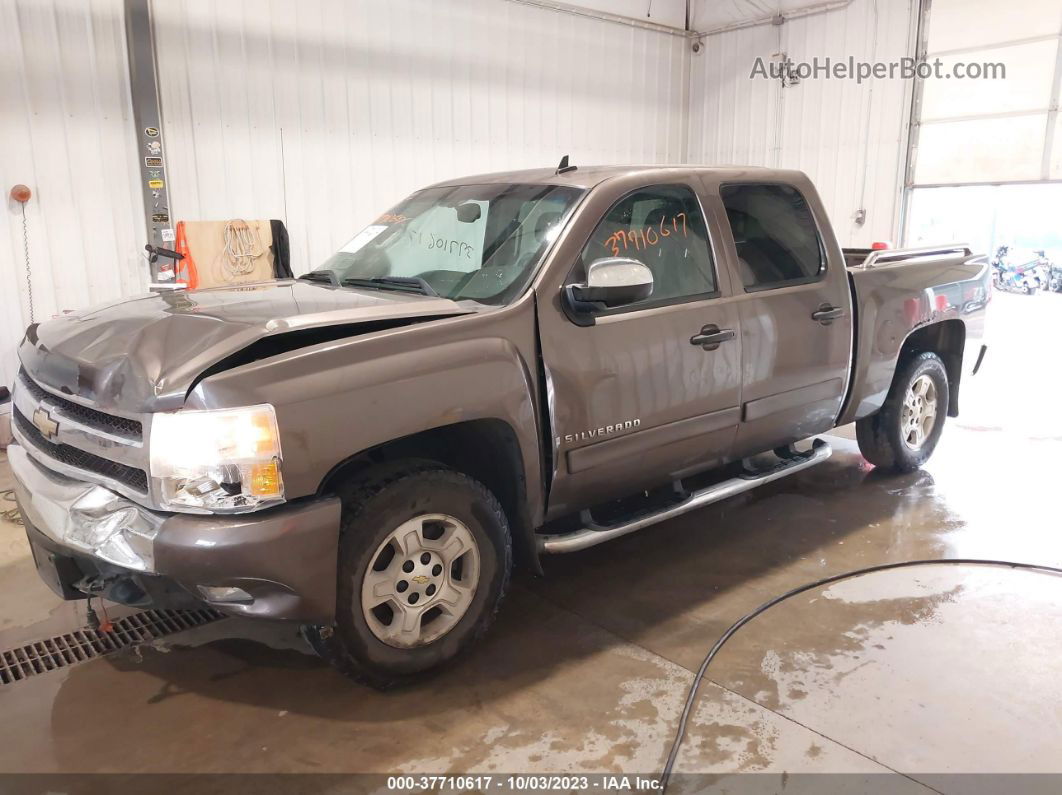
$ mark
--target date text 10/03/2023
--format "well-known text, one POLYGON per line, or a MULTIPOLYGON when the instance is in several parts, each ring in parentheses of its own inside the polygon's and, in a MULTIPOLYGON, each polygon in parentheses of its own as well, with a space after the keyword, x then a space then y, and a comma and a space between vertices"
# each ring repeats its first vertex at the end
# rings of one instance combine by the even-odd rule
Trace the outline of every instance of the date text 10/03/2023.
POLYGON ((423 791, 466 791, 470 789, 485 792, 496 790, 505 791, 570 792, 575 791, 659 791, 663 784, 657 776, 600 774, 592 775, 520 774, 506 775, 478 774, 430 774, 426 775, 406 775, 388 776, 387 790, 408 792, 423 791))

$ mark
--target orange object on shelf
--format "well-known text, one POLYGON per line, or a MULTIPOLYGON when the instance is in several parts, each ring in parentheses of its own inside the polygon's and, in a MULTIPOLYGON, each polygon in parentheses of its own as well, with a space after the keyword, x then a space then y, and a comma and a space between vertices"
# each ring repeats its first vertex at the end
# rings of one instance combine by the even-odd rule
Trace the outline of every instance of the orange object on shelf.
POLYGON ((175 281, 183 282, 190 289, 196 289, 199 285, 198 271, 188 245, 184 221, 178 221, 176 228, 176 250, 183 255, 183 259, 178 261, 176 268, 175 281))

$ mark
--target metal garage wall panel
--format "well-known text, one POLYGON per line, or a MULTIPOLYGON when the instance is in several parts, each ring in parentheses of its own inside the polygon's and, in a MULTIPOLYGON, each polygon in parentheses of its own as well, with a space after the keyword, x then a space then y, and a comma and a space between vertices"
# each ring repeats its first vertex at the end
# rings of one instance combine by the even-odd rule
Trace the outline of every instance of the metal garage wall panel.
MULTIPOLYGON (((740 26, 754 20, 769 19, 780 14, 786 16, 814 13, 826 3, 837 4, 835 0, 695 0, 692 5, 693 13, 693 28, 699 31, 716 31, 733 26, 740 26)), ((655 1, 652 8, 656 8, 655 1)))
POLYGON ((688 46, 681 37, 497 0, 393 0, 384 4, 375 0, 276 0, 272 3, 156 0, 153 5, 173 216, 178 219, 285 218, 291 235, 293 266, 298 273, 314 267, 379 212, 418 187, 447 177, 502 169, 553 166, 567 152, 575 164, 679 161, 685 132, 684 77, 688 46))
POLYGON ((651 3, 646 0, 563 0, 564 5, 621 16, 631 19, 664 25, 681 30, 684 26, 686 13, 686 0, 655 0, 651 3))
POLYGON ((690 97, 690 161, 707 165, 724 164, 776 165, 778 161, 782 87, 777 82, 748 79, 756 57, 761 54, 769 64, 773 53, 778 52, 778 29, 772 26, 758 26, 706 38, 703 51, 693 58, 690 97))
POLYGON ((779 81, 748 78, 758 55, 767 63, 786 55, 797 63, 828 56, 835 61, 853 57, 858 61, 897 60, 913 51, 913 28, 916 3, 906 0, 855 0, 850 6, 787 21, 781 26, 763 25, 706 37, 704 53, 694 56, 691 88, 690 159, 707 163, 730 163, 795 168, 806 171, 816 183, 843 245, 861 245, 898 236, 900 208, 899 199, 905 154, 911 85, 899 79, 857 83, 853 80, 811 79, 783 88, 779 81), (866 224, 857 224, 854 213, 862 207, 866 209, 866 224))
MULTIPOLYGON (((809 172, 830 212, 834 227, 844 245, 868 245, 877 240, 897 240, 900 221, 900 198, 908 128, 911 82, 898 79, 876 79, 859 84, 855 80, 813 79, 783 91, 783 127, 781 155, 785 164, 809 172), (866 210, 866 222, 860 226, 855 217, 860 207, 866 210)), ((835 60, 851 57, 860 62, 895 62, 913 52, 917 2, 900 0, 858 0, 841 11, 798 18, 784 26, 784 50, 797 62, 829 55, 835 60)))
MULTIPOLYGON (((29 184, 35 195, 26 206, 36 320, 141 291, 147 286, 147 267, 138 250, 145 244, 136 163, 137 154, 128 91, 128 75, 121 0, 0 0, 0 184, 5 192, 13 183, 29 184)), ((29 322, 21 213, 18 204, 5 198, 5 211, 0 226, 0 383, 10 383, 14 373, 14 350, 29 322)))

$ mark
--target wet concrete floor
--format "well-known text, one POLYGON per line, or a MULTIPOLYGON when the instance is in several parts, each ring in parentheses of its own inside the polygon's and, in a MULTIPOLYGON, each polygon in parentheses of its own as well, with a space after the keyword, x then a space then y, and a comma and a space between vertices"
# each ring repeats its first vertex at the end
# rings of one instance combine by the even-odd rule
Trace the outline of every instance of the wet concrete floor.
MULTIPOLYGON (((345 680, 309 654, 291 628, 230 619, 164 641, 0 688, 0 772, 655 772, 665 758, 687 688, 708 647, 731 622, 777 593, 828 575, 883 562, 960 557, 993 558, 1062 566, 1062 534, 1056 508, 1062 425, 1048 401, 1061 393, 1047 340, 1038 357, 1027 352, 1029 339, 1044 339, 1062 296, 1002 296, 996 303, 997 338, 978 379, 964 386, 963 416, 950 421, 936 454, 924 470, 895 478, 876 472, 859 456, 849 427, 828 438, 836 453, 825 465, 594 550, 548 560, 545 580, 520 575, 489 638, 458 664, 417 686, 383 694, 345 680)), ((912 790, 921 790, 933 774, 960 772, 1062 772, 1062 707, 1058 660, 1062 658, 1062 577, 998 567, 935 566, 869 575, 805 593, 759 617, 731 641, 708 671, 676 769, 687 773, 901 773, 912 790)), ((77 626, 83 622, 82 606, 58 601, 36 577, 19 526, 0 523, 0 650, 77 626)), ((0 458, 0 490, 10 474, 0 458)))

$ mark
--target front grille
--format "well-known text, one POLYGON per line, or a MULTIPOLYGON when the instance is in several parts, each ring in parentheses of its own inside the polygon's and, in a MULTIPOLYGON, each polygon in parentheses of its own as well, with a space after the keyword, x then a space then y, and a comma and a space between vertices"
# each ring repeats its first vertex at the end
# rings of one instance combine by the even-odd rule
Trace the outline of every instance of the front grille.
POLYGON ((101 412, 81 405, 46 391, 33 381, 23 368, 19 369, 20 387, 26 389, 38 402, 45 401, 55 406, 69 417, 91 428, 134 440, 142 440, 143 434, 142 422, 101 412))
POLYGON ((140 469, 109 460, 66 444, 49 442, 41 433, 17 408, 13 408, 12 416, 20 433, 39 450, 57 461, 72 467, 88 471, 116 481, 144 494, 148 493, 148 482, 146 473, 140 469))
POLYGON ((147 643, 167 635, 205 625, 222 618, 222 614, 212 609, 186 610, 150 610, 136 613, 114 620, 112 631, 84 628, 0 652, 0 685, 13 684, 35 675, 77 664, 121 649, 147 643))

